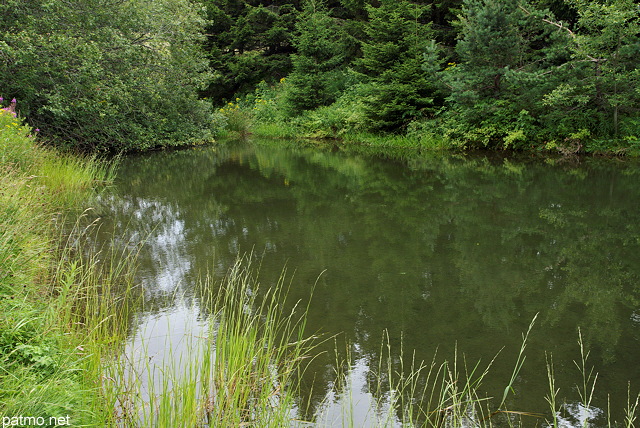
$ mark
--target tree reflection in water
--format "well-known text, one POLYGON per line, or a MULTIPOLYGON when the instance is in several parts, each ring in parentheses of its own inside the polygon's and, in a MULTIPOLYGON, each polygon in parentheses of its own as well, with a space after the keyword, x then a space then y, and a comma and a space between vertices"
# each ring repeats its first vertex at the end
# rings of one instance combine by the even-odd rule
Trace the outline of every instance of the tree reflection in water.
MULTIPOLYGON (((640 310, 640 188, 637 184, 640 171, 636 163, 587 159, 578 164, 496 155, 409 154, 384 157, 364 154, 288 148, 274 141, 134 156, 123 161, 115 189, 103 197, 104 233, 131 242, 145 240, 140 259, 140 278, 148 294, 147 310, 160 310, 175 304, 174 295, 186 296, 197 303, 205 300, 196 286, 198 277, 209 270, 220 278, 240 253, 253 251, 261 261, 260 278, 267 285, 277 280, 284 266, 295 272, 290 301, 307 300, 311 286, 318 280, 308 321, 309 331, 340 335, 338 341, 350 343, 356 361, 379 361, 381 332, 388 329, 393 346, 399 346, 401 332, 405 349, 416 349, 416 357, 430 362, 437 348, 441 358, 452 358, 455 347, 471 361, 488 361, 504 347, 485 383, 487 394, 499 397, 511 374, 523 332, 537 312, 540 319, 531 335, 526 364, 515 384, 516 393, 508 403, 510 409, 545 412, 548 407, 543 397, 548 394, 544 350, 553 353, 561 396, 572 404, 578 399, 573 387, 581 379, 572 362, 578 358, 577 332, 579 327, 599 376, 594 404, 604 409, 610 392, 613 414, 626 404, 627 381, 640 382, 638 314, 640 310)), ((305 383, 314 382, 312 403, 320 403, 331 386, 333 343, 326 344, 327 354, 314 360, 305 383)), ((368 383, 361 379, 357 393, 366 393, 368 383)), ((566 408, 580 421, 578 406, 566 408)), ((199 305, 201 316, 207 316, 208 307, 199 305)))

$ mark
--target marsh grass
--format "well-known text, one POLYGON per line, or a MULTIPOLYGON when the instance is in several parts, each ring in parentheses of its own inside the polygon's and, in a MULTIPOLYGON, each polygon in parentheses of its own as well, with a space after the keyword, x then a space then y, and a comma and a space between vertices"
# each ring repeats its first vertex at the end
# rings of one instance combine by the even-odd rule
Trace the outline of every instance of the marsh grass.
POLYGON ((300 307, 298 302, 290 313, 282 312, 287 295, 288 285, 283 274, 275 286, 267 290, 261 300, 257 300, 259 284, 251 272, 250 267, 237 262, 231 269, 215 302, 215 355, 205 416, 209 422, 215 425, 237 426, 248 423, 264 426, 277 426, 288 422, 298 387, 291 382, 313 346, 313 340, 304 336, 308 306, 300 307))
POLYGON ((118 157, 107 160, 94 156, 85 156, 57 153, 50 150, 43 150, 44 154, 38 165, 38 179, 48 190, 48 192, 57 198, 57 205, 64 207, 78 207, 87 202, 91 192, 95 190, 97 184, 107 184, 113 181, 118 163, 118 157))
POLYGON ((624 427, 631 428, 636 426, 636 421, 638 417, 639 406, 640 402, 640 393, 637 394, 634 400, 631 390, 631 386, 632 385, 628 384, 627 395, 627 404, 625 410, 624 427))
MULTIPOLYGON (((202 307, 213 308, 204 327, 194 325, 193 332, 182 339, 184 343, 165 343, 163 357, 155 358, 149 356, 150 339, 141 338, 138 345, 102 362, 105 371, 102 392, 105 402, 115 410, 112 423, 116 425, 140 427, 247 426, 279 427, 291 425, 295 415, 299 389, 298 382, 317 341, 315 336, 307 336, 305 332, 308 303, 295 302, 291 310, 284 310, 290 284, 284 272, 275 285, 262 291, 249 257, 238 258, 222 282, 216 283, 209 277, 205 277, 201 286, 212 300, 201 302, 202 307)), ((171 331, 171 325, 167 325, 166 331, 171 331)))
POLYGON ((348 348, 343 360, 336 356, 336 379, 333 390, 321 407, 318 417, 318 426, 332 426, 357 427, 363 424, 372 427, 462 427, 474 426, 484 427, 496 424, 503 426, 521 425, 522 418, 534 418, 542 416, 508 409, 505 404, 508 395, 514 391, 514 383, 519 374, 525 360, 525 350, 529 335, 535 323, 535 316, 527 331, 523 334, 521 346, 512 372, 500 400, 483 395, 483 382, 490 374, 490 370, 500 352, 484 366, 480 360, 472 364, 456 350, 451 358, 438 363, 437 351, 430 362, 417 360, 414 352, 405 355, 401 342, 399 349, 393 349, 388 332, 384 331, 377 362, 367 361, 368 409, 353 409, 353 372, 354 364, 352 352, 348 348))

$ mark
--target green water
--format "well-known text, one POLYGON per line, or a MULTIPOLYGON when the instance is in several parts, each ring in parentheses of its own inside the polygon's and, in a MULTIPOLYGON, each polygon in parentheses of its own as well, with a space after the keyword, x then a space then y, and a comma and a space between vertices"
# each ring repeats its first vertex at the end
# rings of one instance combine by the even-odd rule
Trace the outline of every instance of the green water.
MULTIPOLYGON (((149 328, 143 324, 163 317, 176 318, 165 325, 182 326, 181 317, 207 318, 197 283, 198 276, 209 271, 221 278, 238 254, 252 252, 261 265, 259 276, 264 287, 275 282, 285 266, 292 280, 291 299, 307 300, 315 283, 308 323, 308 333, 337 334, 338 348, 351 346, 354 389, 352 393, 365 407, 369 398, 370 370, 377 366, 383 331, 388 330, 394 350, 415 351, 418 359, 452 359, 455 351, 484 366, 500 351, 481 390, 500 399, 515 364, 523 333, 535 315, 539 314, 526 349, 526 361, 507 403, 509 409, 550 414, 545 400, 548 390, 544 351, 553 355, 559 403, 566 402, 565 421, 574 426, 587 416, 602 425, 610 400, 612 419, 621 420, 627 400, 627 381, 636 394, 640 386, 640 165, 629 161, 594 159, 554 159, 477 154, 459 155, 414 153, 377 156, 340 150, 287 148, 285 143, 253 143, 125 158, 115 186, 104 198, 98 212, 104 217, 103 231, 133 246, 144 240, 140 256, 140 282, 144 284, 147 304, 132 328, 132 338, 149 328), (581 411, 576 386, 583 380, 573 361, 579 361, 578 330, 590 352, 588 364, 598 373, 592 412, 581 411)), ((310 401, 316 406, 325 396, 334 377, 334 340, 320 349, 328 351, 313 361, 304 385, 315 379, 310 401)), ((355 408, 356 425, 367 425, 366 411, 355 408)), ((526 424, 543 425, 544 419, 528 418, 526 424)), ((335 405, 324 405, 325 413, 336 412, 335 405)))

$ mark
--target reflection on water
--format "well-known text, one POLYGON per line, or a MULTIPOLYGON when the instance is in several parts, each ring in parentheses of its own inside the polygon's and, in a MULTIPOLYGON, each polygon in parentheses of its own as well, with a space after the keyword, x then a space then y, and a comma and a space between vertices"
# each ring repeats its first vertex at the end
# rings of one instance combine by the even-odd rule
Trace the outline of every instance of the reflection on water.
MULTIPOLYGON (((548 414, 545 351, 553 354, 560 402, 567 401, 565 420, 580 421, 576 385, 582 379, 573 362, 581 357, 577 343, 579 328, 599 374, 593 405, 605 409, 609 392, 613 418, 620 420, 627 398, 627 381, 640 385, 640 331, 637 318, 640 311, 640 167, 629 163, 591 159, 580 164, 490 156, 415 155, 390 159, 342 152, 280 148, 274 142, 153 154, 124 160, 115 189, 102 199, 103 231, 129 245, 145 242, 140 255, 140 279, 148 296, 142 318, 171 311, 178 298, 191 304, 201 319, 209 315, 197 279, 207 271, 220 278, 239 254, 252 251, 261 259, 260 279, 265 286, 276 282, 284 266, 294 273, 291 301, 306 300, 317 280, 308 321, 309 332, 321 331, 351 345, 354 361, 352 395, 367 400, 368 387, 365 361, 379 361, 383 329, 390 332, 392 345, 399 348, 401 333, 404 349, 416 350, 416 357, 430 362, 435 352, 443 358, 452 358, 456 349, 473 361, 489 362, 502 349, 484 385, 489 396, 500 397, 510 378, 523 333, 536 313, 540 314, 528 345, 526 363, 515 384, 515 394, 507 401, 508 409, 548 414)), ((333 385, 333 343, 328 343, 325 354, 313 361, 307 382, 312 403, 319 407, 333 385)), ((355 415, 367 424, 366 410, 357 409, 355 415)), ((139 326, 132 326, 132 338, 145 334, 139 326)), ((588 417, 603 419, 597 411, 588 417)), ((172 326, 171 334, 184 334, 172 326)))
MULTIPOLYGON (((110 387, 121 392, 116 403, 115 414, 120 426, 137 426, 156 419, 159 407, 165 404, 162 397, 169 397, 170 401, 182 399, 180 388, 184 385, 193 385, 195 391, 200 391, 194 386, 202 384, 203 373, 201 369, 203 360, 208 355, 210 326, 199 316, 196 306, 185 302, 178 298, 174 302, 172 307, 138 314, 130 336, 120 356, 120 363, 113 364, 109 363, 105 364, 105 381, 114 383, 110 387)), ((203 395, 195 393, 196 398, 203 395)))

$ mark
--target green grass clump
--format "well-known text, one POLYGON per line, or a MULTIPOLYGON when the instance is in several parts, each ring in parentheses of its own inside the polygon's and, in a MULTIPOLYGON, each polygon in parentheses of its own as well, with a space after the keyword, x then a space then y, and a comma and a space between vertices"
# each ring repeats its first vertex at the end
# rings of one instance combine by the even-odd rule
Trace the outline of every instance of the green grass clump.
MULTIPOLYGON (((84 363, 87 355, 82 346, 82 335, 74 333, 73 323, 64 314, 69 312, 70 302, 61 291, 62 277, 71 275, 69 252, 64 255, 58 251, 64 215, 79 211, 82 203, 87 203, 97 185, 109 179, 112 172, 109 166, 96 160, 62 155, 41 146, 35 139, 36 132, 11 114, 0 113, 0 413, 5 417, 42 417, 47 427, 57 418, 69 416, 71 424, 78 425, 94 418, 88 412, 96 395, 87 393, 87 388, 95 388, 84 374, 84 363)), ((78 290, 76 280, 66 286, 70 290, 78 290)), ((71 257, 79 258, 80 253, 75 251, 71 257)))
POLYGON ((280 278, 276 286, 269 289, 263 299, 257 300, 259 284, 252 274, 249 264, 238 261, 230 271, 215 302, 215 357, 212 366, 212 376, 208 383, 208 395, 205 413, 207 421, 214 426, 240 426, 248 423, 254 426, 290 426, 291 411, 294 405, 298 390, 293 380, 313 347, 313 339, 305 336, 306 315, 308 307, 296 307, 290 312, 283 312, 287 291, 284 273, 280 278))
POLYGON ((168 343, 164 346, 167 352, 162 361, 153 361, 146 356, 146 345, 142 339, 142 352, 131 350, 106 362, 105 378, 110 380, 103 384, 103 396, 111 409, 117 409, 110 424, 137 427, 195 427, 199 426, 224 427, 248 426, 275 427, 291 426, 299 390, 297 381, 316 342, 313 337, 305 337, 305 322, 308 306, 298 304, 290 311, 283 311, 288 289, 284 273, 276 285, 262 293, 248 258, 239 258, 219 285, 206 278, 202 282, 203 295, 212 298, 202 304, 211 310, 210 318, 200 330, 194 325, 194 334, 181 338, 182 344, 168 343))

